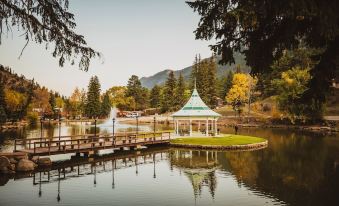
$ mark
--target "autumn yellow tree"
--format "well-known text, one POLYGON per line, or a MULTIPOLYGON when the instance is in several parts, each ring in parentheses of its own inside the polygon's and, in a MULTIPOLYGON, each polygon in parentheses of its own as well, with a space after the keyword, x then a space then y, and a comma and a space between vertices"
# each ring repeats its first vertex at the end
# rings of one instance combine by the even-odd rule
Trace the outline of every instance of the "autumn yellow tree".
POLYGON ((15 120, 19 118, 19 114, 21 110, 22 111, 25 106, 25 104, 27 101, 27 97, 26 95, 10 89, 5 89, 5 100, 7 108, 6 109, 11 119, 15 120))
POLYGON ((233 75, 232 86, 226 96, 226 100, 228 104, 232 105, 233 110, 239 114, 240 115, 242 108, 245 104, 246 103, 250 104, 252 96, 253 91, 257 82, 257 78, 250 76, 252 75, 241 73, 237 73, 233 75))

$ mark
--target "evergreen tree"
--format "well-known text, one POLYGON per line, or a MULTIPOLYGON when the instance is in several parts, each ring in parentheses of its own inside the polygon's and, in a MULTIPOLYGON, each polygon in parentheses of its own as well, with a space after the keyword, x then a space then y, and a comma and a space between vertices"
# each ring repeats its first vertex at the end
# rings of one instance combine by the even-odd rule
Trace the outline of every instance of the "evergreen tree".
POLYGON ((180 71, 179 79, 178 77, 178 82, 176 90, 176 109, 178 109, 184 105, 186 101, 186 98, 185 93, 186 87, 182 73, 180 71))
POLYGON ((211 108, 215 108, 217 104, 217 86, 216 69, 217 67, 214 56, 213 56, 208 60, 207 65, 208 65, 206 79, 207 84, 206 87, 206 96, 207 102, 206 102, 211 108))
MULTIPOLYGON (((209 100, 208 91, 209 93, 208 88, 210 87, 210 83, 208 79, 210 66, 212 66, 212 64, 210 64, 209 60, 201 60, 200 56, 196 57, 192 68, 191 79, 191 90, 193 89, 195 85, 198 92, 203 101, 208 104, 209 100)), ((215 84, 215 83, 216 82, 212 83, 215 84)))
POLYGON ((143 87, 142 86, 140 93, 138 101, 138 106, 139 104, 138 108, 139 110, 143 110, 149 107, 149 90, 147 88, 143 87))
POLYGON ((160 100, 161 102, 161 88, 157 85, 156 85, 151 89, 150 96, 150 106, 153 108, 159 108, 161 103, 160 100))
POLYGON ((173 110, 176 103, 175 99, 176 83, 176 79, 173 71, 170 71, 167 79, 165 83, 164 91, 163 95, 162 110, 164 112, 173 110))
POLYGON ((197 55, 196 55, 193 63, 190 77, 190 90, 193 91, 193 90, 196 85, 198 76, 200 75, 198 75, 199 67, 199 60, 197 55))
POLYGON ((55 97, 52 91, 50 91, 49 94, 49 103, 52 109, 53 111, 56 105, 55 97))
POLYGON ((135 101, 135 106, 134 110, 137 110, 143 107, 144 98, 141 94, 146 92, 141 90, 143 90, 141 83, 138 76, 134 75, 132 75, 128 81, 126 95, 126 97, 133 97, 135 101))
POLYGON ((229 71, 227 75, 223 80, 222 84, 221 93, 220 95, 221 99, 225 99, 226 96, 232 86, 232 84, 234 73, 231 71, 229 71))
POLYGON ((101 85, 100 84, 97 76, 96 76, 91 77, 88 87, 87 98, 87 99, 85 107, 85 112, 87 117, 91 118, 95 118, 99 116, 100 114, 101 109, 100 108, 100 90, 101 85))
POLYGON ((102 103, 101 106, 101 116, 104 117, 108 117, 110 113, 112 105, 111 104, 108 93, 106 92, 103 97, 102 103))
POLYGON ((6 122, 7 118, 6 109, 5 111, 6 105, 5 98, 4 87, 4 83, 2 75, 0 73, 0 123, 2 123, 6 122))

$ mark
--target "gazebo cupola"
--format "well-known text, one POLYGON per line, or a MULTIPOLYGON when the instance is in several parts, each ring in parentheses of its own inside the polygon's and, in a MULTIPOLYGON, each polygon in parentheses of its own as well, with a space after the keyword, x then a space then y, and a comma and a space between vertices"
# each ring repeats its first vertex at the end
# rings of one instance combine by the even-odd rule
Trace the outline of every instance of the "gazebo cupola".
POLYGON ((213 134, 217 134, 217 121, 218 119, 221 115, 215 112, 208 107, 203 101, 200 97, 198 93, 196 88, 195 87, 190 98, 183 108, 173 114, 172 115, 174 122, 175 134, 178 135, 182 132, 181 131, 179 127, 182 122, 186 123, 189 122, 189 128, 188 132, 191 137, 192 135, 192 122, 195 121, 198 123, 198 132, 202 132, 200 130, 200 124, 201 122, 205 122, 205 128, 204 132, 207 137, 211 132, 212 136, 213 134), (211 128, 208 127, 210 126, 211 128))

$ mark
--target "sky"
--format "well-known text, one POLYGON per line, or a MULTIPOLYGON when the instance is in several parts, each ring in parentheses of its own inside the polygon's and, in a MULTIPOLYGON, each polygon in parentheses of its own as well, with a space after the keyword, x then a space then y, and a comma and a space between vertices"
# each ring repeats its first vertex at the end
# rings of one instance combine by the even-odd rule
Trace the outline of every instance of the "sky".
POLYGON ((52 57, 52 48, 47 50, 45 45, 40 45, 30 42, 19 59, 20 53, 25 44, 24 38, 19 36, 24 32, 17 32, 13 27, 13 32, 3 36, 0 48, 0 64, 11 67, 17 74, 22 74, 29 79, 33 78, 40 84, 69 97, 75 87, 86 89, 91 76, 97 75, 101 84, 102 92, 113 86, 126 85, 130 76, 134 74, 140 77, 149 76, 165 69, 179 70, 191 65, 196 54, 201 54, 202 58, 210 57, 211 53, 209 41, 196 40, 193 32, 198 24, 199 16, 182 0, 70 0, 69 10, 75 14, 75 20, 77 24, 76 32, 84 35, 88 45, 103 54, 102 59, 92 59, 88 72, 79 70, 78 65, 71 65, 67 62, 63 67, 59 67, 58 59, 52 57))

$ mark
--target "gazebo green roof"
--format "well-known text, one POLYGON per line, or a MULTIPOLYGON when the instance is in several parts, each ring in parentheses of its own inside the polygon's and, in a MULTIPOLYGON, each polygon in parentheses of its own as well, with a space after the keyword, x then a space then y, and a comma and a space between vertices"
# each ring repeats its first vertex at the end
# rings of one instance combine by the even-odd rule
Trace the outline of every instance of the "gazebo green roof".
POLYGON ((200 97, 196 89, 194 89, 192 93, 191 97, 186 104, 185 104, 183 108, 173 114, 172 113, 172 117, 220 117, 221 115, 215 112, 208 107, 203 101, 200 97))

